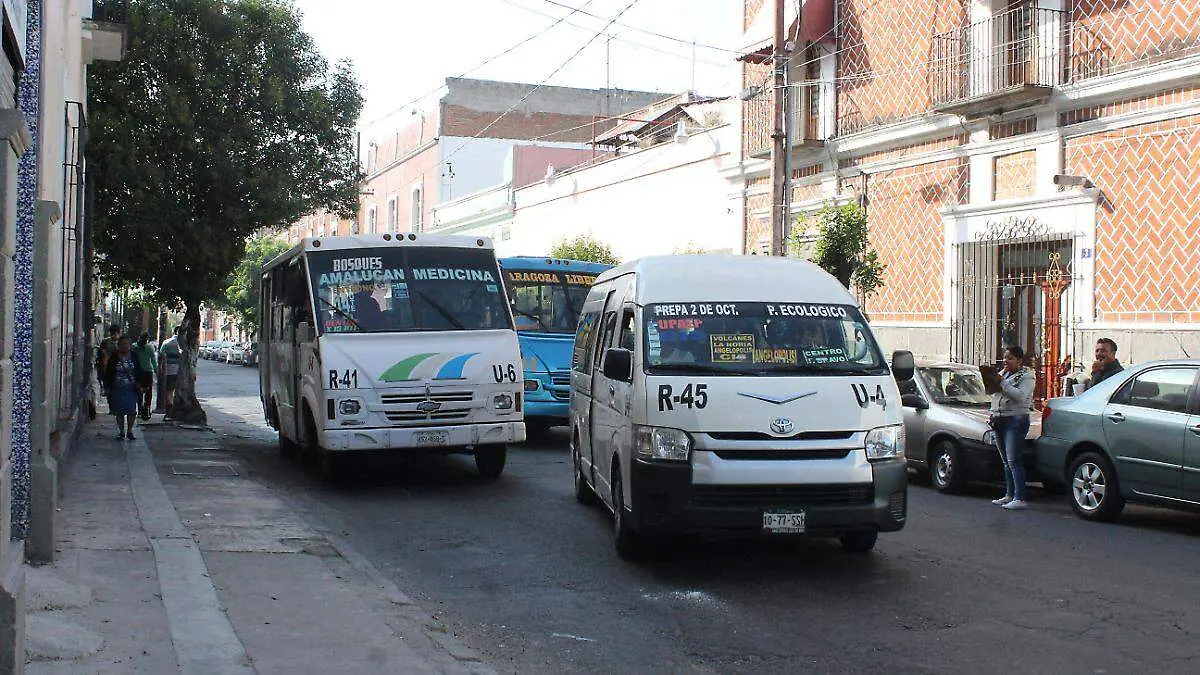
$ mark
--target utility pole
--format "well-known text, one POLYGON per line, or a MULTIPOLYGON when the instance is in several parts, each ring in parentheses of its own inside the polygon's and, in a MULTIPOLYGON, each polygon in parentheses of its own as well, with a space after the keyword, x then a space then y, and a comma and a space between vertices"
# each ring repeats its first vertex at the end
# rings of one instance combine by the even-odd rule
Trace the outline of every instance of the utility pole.
POLYGON ((774 21, 773 70, 773 105, 771 166, 772 172, 771 246, 770 255, 782 256, 788 214, 784 211, 790 182, 787 174, 786 161, 790 148, 786 147, 787 140, 785 130, 788 123, 785 104, 787 93, 786 86, 787 46, 785 42, 785 0, 773 0, 775 13, 774 21))

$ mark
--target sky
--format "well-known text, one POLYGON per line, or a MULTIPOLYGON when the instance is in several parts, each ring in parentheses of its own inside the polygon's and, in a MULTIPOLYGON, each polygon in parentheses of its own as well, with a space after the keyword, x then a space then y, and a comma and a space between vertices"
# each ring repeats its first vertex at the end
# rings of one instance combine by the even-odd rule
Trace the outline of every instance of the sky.
POLYGON ((360 126, 367 138, 389 134, 402 119, 397 115, 406 105, 440 86, 446 77, 459 76, 514 81, 552 85, 603 88, 608 80, 612 87, 677 93, 691 89, 703 94, 734 94, 740 89, 734 51, 741 34, 741 0, 432 0, 293 0, 304 17, 304 27, 330 61, 349 57, 364 87, 365 105, 360 126), (484 61, 537 33, 541 34, 507 54, 474 71, 484 61), (562 5, 579 8, 600 18, 574 13, 562 5), (607 20, 620 14, 620 18, 605 31, 607 20), (582 47, 583 51, 565 66, 564 62, 582 47), (648 30, 673 39, 644 33, 648 30))

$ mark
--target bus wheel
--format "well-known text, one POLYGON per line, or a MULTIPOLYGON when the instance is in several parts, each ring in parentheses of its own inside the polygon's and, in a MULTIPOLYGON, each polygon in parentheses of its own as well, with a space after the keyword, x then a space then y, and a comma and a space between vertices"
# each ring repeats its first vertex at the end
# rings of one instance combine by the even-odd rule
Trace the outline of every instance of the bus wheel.
MULTIPOLYGON (((300 448, 296 442, 287 438, 280 429, 278 433, 279 440, 278 444, 280 456, 285 459, 292 459, 297 455, 300 448)), ((271 408, 271 418, 276 429, 280 428, 278 421, 278 416, 277 407, 272 399, 271 408)))
POLYGON ((341 453, 333 452, 320 447, 317 451, 317 468, 318 474, 321 480, 327 482, 337 482, 343 478, 345 473, 346 459, 341 453))
POLYGON ((481 476, 488 479, 494 479, 500 476, 505 466, 507 449, 504 444, 498 445, 483 445, 476 447, 474 454, 476 465, 481 476))

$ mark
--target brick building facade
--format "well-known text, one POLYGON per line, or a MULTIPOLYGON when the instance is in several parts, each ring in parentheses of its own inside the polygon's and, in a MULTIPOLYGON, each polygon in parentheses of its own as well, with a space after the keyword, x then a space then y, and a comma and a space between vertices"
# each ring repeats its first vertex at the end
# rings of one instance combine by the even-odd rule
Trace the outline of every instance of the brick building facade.
MULTIPOLYGON (((1089 359, 1095 337, 1109 335, 1121 345, 1120 358, 1133 361, 1200 354, 1200 127, 1200 0, 1114 0, 805 0, 801 25, 830 26, 819 34, 803 28, 788 68, 794 105, 792 164, 793 213, 800 227, 823 203, 857 201, 867 209, 872 242, 886 265, 885 287, 864 304, 888 348, 910 348, 919 355, 973 362, 996 359, 1007 341, 1023 344, 1046 374, 1089 359)), ((738 171, 729 173, 743 205, 744 251, 760 252, 769 238, 771 91, 770 41, 763 42, 761 14, 772 12, 772 2, 746 0, 742 158, 738 171)), ((791 36, 796 29, 793 8, 787 17, 791 36)))

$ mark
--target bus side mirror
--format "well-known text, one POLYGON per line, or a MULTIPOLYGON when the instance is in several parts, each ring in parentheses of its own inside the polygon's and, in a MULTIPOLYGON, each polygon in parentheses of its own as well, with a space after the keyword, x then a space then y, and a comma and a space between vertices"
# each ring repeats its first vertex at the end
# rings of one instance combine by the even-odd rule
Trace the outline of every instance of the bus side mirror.
POLYGON ((630 382, 632 378, 632 354, 629 350, 617 348, 610 348, 605 353, 603 367, 603 373, 606 378, 624 382, 630 382))
POLYGON ((913 354, 909 351, 901 350, 893 351, 891 367, 894 379, 898 382, 903 382, 913 378, 915 371, 915 360, 913 354))

